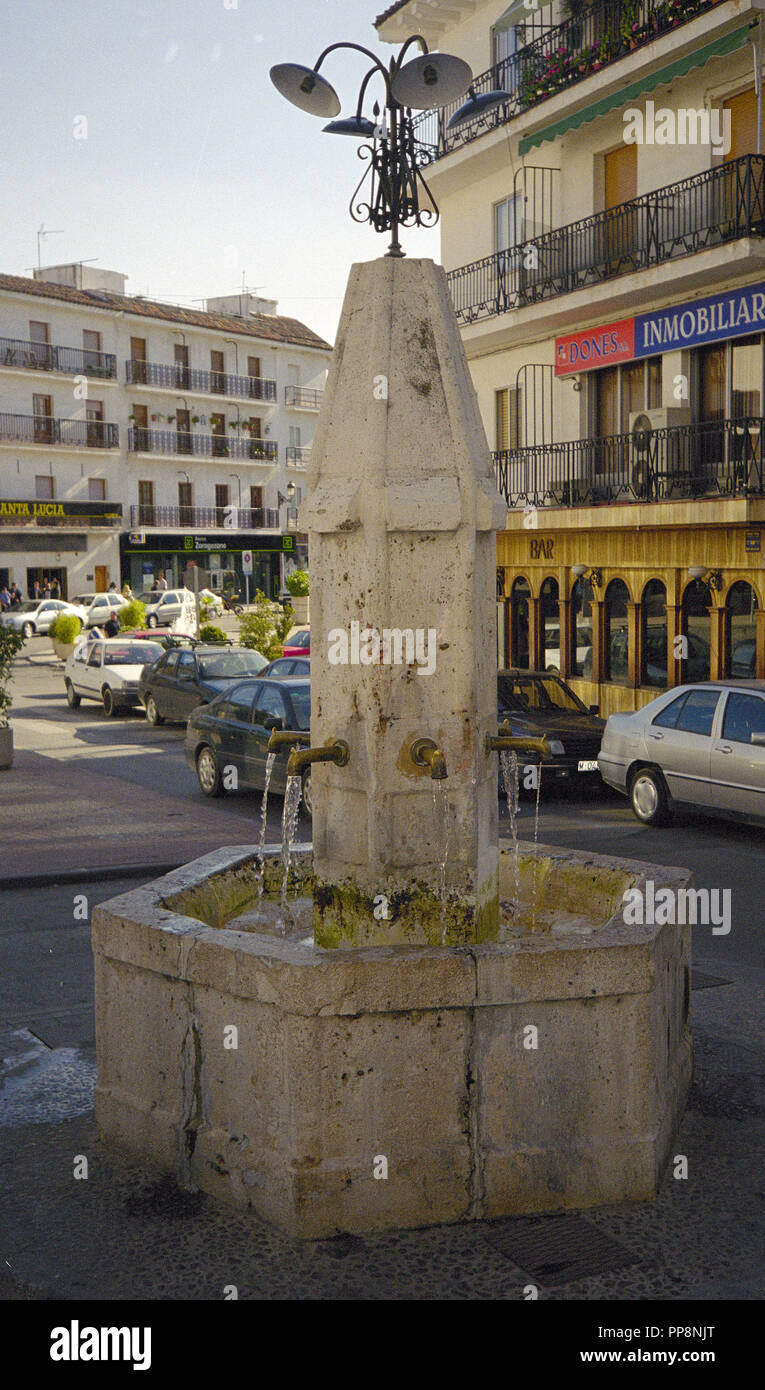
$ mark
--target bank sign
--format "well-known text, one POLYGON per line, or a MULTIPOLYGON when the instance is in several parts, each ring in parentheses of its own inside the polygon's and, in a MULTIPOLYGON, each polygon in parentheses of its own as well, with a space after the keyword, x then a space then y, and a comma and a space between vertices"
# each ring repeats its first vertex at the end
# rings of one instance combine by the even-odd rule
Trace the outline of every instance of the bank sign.
POLYGON ((659 310, 555 339, 555 372, 557 376, 578 373, 683 348, 691 348, 737 336, 765 331, 765 282, 659 310))

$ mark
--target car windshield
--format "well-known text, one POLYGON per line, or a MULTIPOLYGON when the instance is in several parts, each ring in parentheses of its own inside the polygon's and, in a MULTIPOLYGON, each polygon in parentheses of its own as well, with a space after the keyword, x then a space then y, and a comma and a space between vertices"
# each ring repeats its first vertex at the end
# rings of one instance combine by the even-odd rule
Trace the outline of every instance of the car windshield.
POLYGON ((105 646, 103 659, 104 665, 143 665, 152 663, 163 653, 160 644, 149 642, 145 643, 111 643, 105 646))
POLYGON ((258 674, 263 668, 263 660, 259 653, 245 651, 235 651, 199 658, 199 673, 202 680, 233 679, 258 674))
POLYGON ((16 613, 23 612, 29 612, 36 611, 40 605, 39 602, 32 602, 26 601, 16 607, 16 613))
POLYGON ((527 713, 587 713, 586 707, 570 689, 560 680, 551 676, 536 679, 501 675, 498 684, 498 704, 501 712, 527 713))
POLYGON ((310 729, 310 686, 308 684, 291 687, 289 691, 295 715, 295 724, 297 729, 306 730, 310 729))
POLYGON ((308 648, 310 645, 310 633, 307 629, 296 633, 286 639, 285 646, 292 648, 308 648))

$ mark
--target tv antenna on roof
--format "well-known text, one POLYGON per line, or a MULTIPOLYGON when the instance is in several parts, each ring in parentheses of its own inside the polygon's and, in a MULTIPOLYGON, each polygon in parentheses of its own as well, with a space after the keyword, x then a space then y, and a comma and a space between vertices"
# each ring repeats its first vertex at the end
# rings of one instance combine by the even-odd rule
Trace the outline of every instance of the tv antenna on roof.
POLYGON ((42 223, 38 230, 37 235, 38 261, 37 266, 38 272, 41 268, 41 238, 57 234, 62 234, 65 229, 46 229, 42 223))

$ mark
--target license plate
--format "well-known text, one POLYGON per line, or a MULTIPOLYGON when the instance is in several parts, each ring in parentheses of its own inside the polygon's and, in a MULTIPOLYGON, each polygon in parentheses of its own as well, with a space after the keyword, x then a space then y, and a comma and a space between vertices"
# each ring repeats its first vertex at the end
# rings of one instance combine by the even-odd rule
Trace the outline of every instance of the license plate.
POLYGON ((589 772, 598 771, 598 764, 597 760, 580 760, 578 763, 578 772, 589 772))

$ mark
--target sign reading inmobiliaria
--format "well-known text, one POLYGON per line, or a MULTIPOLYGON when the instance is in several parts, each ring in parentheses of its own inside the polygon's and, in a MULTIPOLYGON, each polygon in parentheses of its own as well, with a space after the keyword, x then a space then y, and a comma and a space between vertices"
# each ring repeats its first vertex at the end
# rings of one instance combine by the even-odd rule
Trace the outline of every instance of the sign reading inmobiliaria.
POLYGON ((765 282, 659 310, 558 338, 555 342, 555 374, 560 376, 587 371, 680 348, 689 348, 765 329, 765 282))

